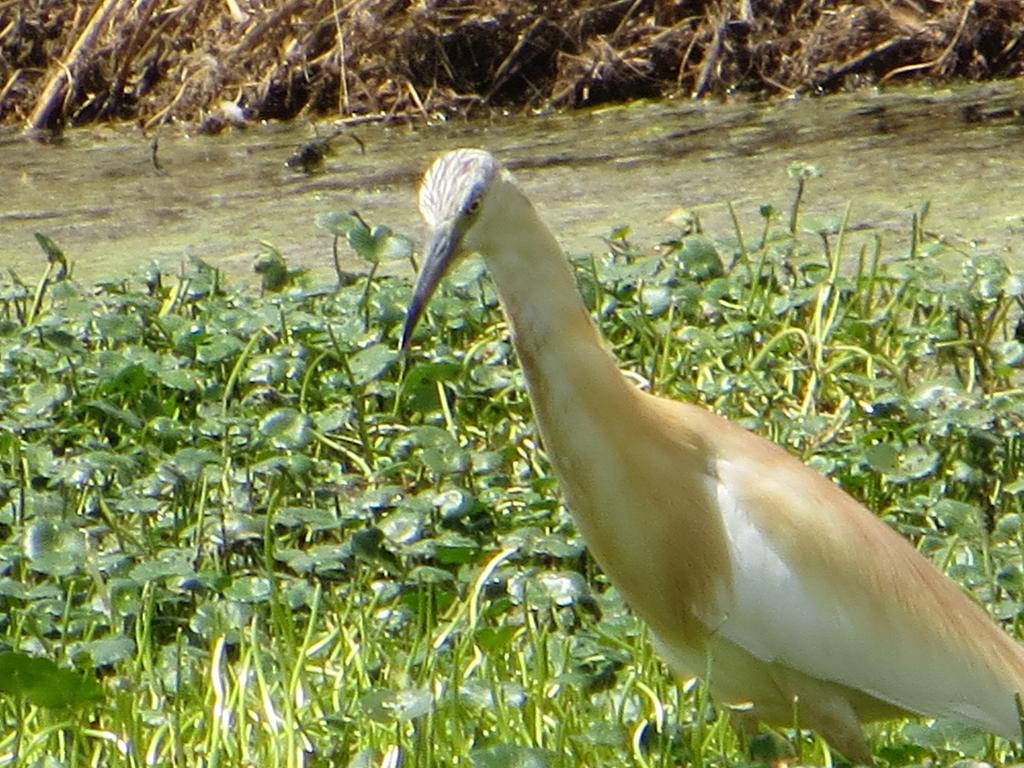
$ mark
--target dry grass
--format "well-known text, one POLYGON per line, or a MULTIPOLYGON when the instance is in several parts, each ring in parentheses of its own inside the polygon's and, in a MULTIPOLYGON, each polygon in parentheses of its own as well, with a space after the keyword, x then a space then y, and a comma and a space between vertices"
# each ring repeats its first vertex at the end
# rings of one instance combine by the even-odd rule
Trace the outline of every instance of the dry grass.
POLYGON ((740 91, 784 94, 843 88, 912 77, 979 79, 1016 76, 1024 71, 1024 3, 1014 0, 873 0, 866 2, 815 0, 561 0, 475 0, 0 0, 0 120, 47 128, 102 119, 136 119, 149 126, 171 119, 198 120, 229 100, 258 118, 289 118, 307 112, 359 119, 466 113, 487 107, 565 107, 676 93, 700 95, 740 91))

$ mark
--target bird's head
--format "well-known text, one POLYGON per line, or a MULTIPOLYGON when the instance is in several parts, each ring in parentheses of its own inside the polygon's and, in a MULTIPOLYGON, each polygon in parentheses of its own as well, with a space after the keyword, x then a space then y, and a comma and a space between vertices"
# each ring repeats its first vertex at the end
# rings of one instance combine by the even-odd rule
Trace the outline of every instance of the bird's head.
POLYGON ((419 190, 419 209, 429 228, 429 238, 406 318, 401 345, 403 351, 407 348, 416 325, 441 280, 454 264, 464 255, 487 250, 486 233, 495 228, 487 224, 502 205, 496 200, 502 196, 499 190, 515 186, 510 174, 487 152, 474 149, 459 149, 444 154, 435 161, 425 175, 419 190))

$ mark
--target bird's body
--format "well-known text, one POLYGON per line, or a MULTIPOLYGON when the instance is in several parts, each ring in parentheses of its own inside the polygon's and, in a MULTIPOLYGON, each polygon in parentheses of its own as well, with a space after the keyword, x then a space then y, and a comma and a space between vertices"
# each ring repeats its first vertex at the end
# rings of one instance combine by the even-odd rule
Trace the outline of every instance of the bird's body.
POLYGON ((910 714, 949 717, 1016 740, 1020 736, 1014 695, 1024 690, 1024 651, 914 548, 840 488, 770 442, 702 408, 646 394, 625 379, 605 347, 578 294, 571 270, 557 243, 513 180, 486 152, 460 150, 441 157, 428 172, 421 190, 421 210, 434 233, 409 314, 403 346, 445 270, 460 253, 480 252, 492 274, 511 328, 544 444, 567 501, 591 552, 634 611, 649 625, 662 657, 678 675, 701 676, 710 665, 710 689, 721 703, 751 704, 751 718, 785 726, 797 716, 853 761, 871 762, 860 723, 910 714))

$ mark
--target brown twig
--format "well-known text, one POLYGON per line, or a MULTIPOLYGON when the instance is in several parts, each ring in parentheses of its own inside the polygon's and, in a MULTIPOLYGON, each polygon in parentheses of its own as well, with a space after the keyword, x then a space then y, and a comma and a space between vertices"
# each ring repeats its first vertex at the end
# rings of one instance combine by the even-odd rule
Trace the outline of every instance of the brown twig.
POLYGON ((340 19, 340 11, 337 5, 337 0, 332 0, 333 8, 333 17, 337 42, 337 51, 339 78, 339 111, 346 114, 351 112, 351 106, 348 87, 347 56, 344 31, 340 19))
POLYGON ((728 15, 723 13, 722 17, 715 21, 712 39, 707 49, 702 67, 694 89, 692 93, 693 97, 698 98, 702 96, 707 92, 712 72, 719 61, 721 50, 723 33, 728 20, 728 15))
MULTIPOLYGON (((884 55, 898 46, 908 42, 905 37, 895 37, 884 41, 867 50, 861 51, 851 58, 837 65, 829 65, 826 70, 820 74, 813 74, 811 78, 812 87, 820 85, 826 81, 842 77, 857 69, 870 65, 871 61, 884 55)), ((897 73, 891 72, 881 79, 882 81, 897 73)), ((930 66, 929 62, 920 66, 930 66)))
POLYGON ((303 4, 306 0, 290 0, 273 12, 263 20, 254 25, 237 46, 229 52, 236 59, 241 57, 259 44, 269 31, 277 27, 286 18, 296 13, 298 7, 303 4))
POLYGON ((6 98, 15 85, 21 75, 23 70, 19 69, 15 69, 12 73, 0 91, 0 106, 4 103, 6 98))
POLYGON ((957 28, 952 38, 949 43, 935 62, 935 69, 941 69, 947 60, 951 55, 962 36, 968 20, 975 7, 976 0, 967 0, 957 28))
POLYGON ((535 30, 546 20, 542 17, 538 17, 523 31, 519 35, 516 43, 502 61, 492 77, 491 85, 483 98, 484 102, 490 102, 494 95, 518 69, 517 60, 520 54, 525 48, 535 30))
POLYGON ((54 63, 50 77, 29 117, 28 126, 29 131, 37 132, 49 126, 54 119, 54 112, 63 101, 76 74, 84 65, 98 36, 112 16, 116 17, 121 9, 130 7, 131 0, 100 0, 88 23, 71 50, 66 61, 54 63))
POLYGON ((157 5, 157 0, 142 0, 137 6, 138 17, 129 37, 121 53, 121 63, 111 91, 108 95, 108 103, 115 99, 119 99, 130 76, 134 59, 134 55, 138 47, 143 31, 147 26, 150 18, 157 5))

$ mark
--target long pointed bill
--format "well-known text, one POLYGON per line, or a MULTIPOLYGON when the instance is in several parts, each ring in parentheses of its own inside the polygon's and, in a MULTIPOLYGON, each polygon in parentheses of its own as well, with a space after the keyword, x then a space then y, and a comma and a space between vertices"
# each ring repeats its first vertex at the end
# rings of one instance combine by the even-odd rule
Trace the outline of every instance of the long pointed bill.
POLYGON ((445 274, 455 259, 458 248, 459 235, 451 222, 444 222, 433 231, 428 245, 424 262, 420 270, 406 316, 400 348, 403 353, 407 351, 413 332, 427 305, 445 274))

